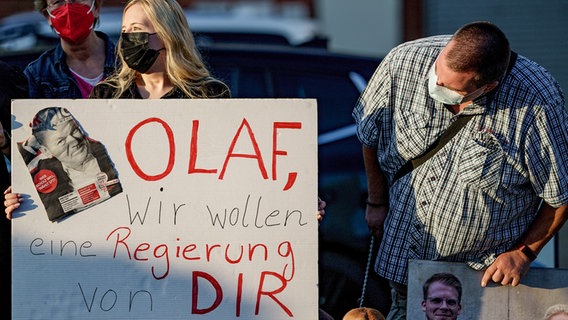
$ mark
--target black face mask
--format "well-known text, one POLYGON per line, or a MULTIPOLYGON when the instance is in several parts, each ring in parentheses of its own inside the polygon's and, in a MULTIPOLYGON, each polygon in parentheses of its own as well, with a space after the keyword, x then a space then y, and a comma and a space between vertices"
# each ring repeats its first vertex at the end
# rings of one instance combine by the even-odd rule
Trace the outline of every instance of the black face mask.
POLYGON ((131 33, 121 33, 120 44, 121 52, 125 62, 130 68, 142 73, 147 72, 159 56, 159 51, 164 48, 157 50, 149 48, 149 41, 148 39, 150 35, 154 35, 156 33, 138 32, 131 33))

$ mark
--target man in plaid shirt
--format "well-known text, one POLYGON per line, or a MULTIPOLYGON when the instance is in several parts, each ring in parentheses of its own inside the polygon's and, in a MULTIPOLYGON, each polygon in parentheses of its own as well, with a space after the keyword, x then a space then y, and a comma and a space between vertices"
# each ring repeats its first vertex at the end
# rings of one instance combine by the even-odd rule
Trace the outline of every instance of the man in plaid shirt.
POLYGON ((568 217, 568 118, 562 92, 556 80, 543 68, 534 62, 511 51, 506 37, 499 28, 489 22, 474 22, 462 27, 452 36, 436 36, 405 43, 393 49, 380 64, 354 110, 353 115, 358 125, 358 136, 362 144, 368 183, 366 220, 373 234, 382 240, 374 269, 391 283, 393 300, 388 319, 405 319, 408 260, 413 259, 463 262, 477 270, 485 270, 481 285, 485 286, 491 281, 505 285, 517 285, 545 244, 557 233, 568 217), (423 154, 457 118, 472 114, 471 119, 455 136, 427 161, 396 179, 397 172, 406 162, 423 154))

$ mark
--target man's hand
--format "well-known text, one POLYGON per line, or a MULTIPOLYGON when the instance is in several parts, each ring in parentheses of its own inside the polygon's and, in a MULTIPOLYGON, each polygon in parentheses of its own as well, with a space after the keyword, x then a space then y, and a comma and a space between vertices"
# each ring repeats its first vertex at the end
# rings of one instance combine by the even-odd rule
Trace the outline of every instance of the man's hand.
POLYGON ((388 213, 389 208, 388 205, 381 206, 377 207, 373 207, 368 205, 366 209, 366 213, 365 218, 368 226, 371 232, 378 240, 382 239, 384 224, 386 218, 388 213))
POLYGON ((325 212, 326 202, 322 200, 322 199, 318 197, 318 208, 317 219, 320 224, 322 222, 325 215, 325 212))
POLYGON ((483 276, 481 283, 481 287, 486 287, 490 280, 496 283, 501 283, 501 285, 506 285, 510 284, 514 286, 518 285, 521 279, 528 271, 530 267, 531 261, 524 253, 517 249, 505 252, 497 257, 494 263, 487 268, 483 276))
POLYGON ((5 202, 4 200, 6 218, 10 220, 11 220, 12 216, 12 212, 18 208, 23 200, 23 198, 20 194, 16 193, 12 193, 12 188, 11 186, 6 190, 5 189, 4 194, 5 202))

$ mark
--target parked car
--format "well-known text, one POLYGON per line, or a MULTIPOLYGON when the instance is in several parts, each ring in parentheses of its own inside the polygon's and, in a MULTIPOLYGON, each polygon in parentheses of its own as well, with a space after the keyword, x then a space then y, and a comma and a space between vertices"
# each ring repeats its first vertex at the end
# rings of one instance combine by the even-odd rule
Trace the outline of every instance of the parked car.
MULTIPOLYGON (((201 45, 209 45, 217 43, 275 44, 298 47, 325 47, 328 43, 322 34, 316 21, 306 17, 291 17, 279 15, 246 11, 227 12, 184 10, 191 28, 195 35, 197 43, 201 45)), ((0 20, 0 52, 11 52, 53 46, 60 40, 57 35, 48 24, 45 18, 39 12, 30 11, 12 15, 0 20)), ((119 7, 103 7, 100 14, 99 22, 95 29, 105 33, 115 41, 120 37, 123 8, 119 7)))
MULTIPOLYGON (((351 113, 358 98, 380 61, 380 57, 366 57, 328 52, 324 46, 306 46, 270 41, 253 45, 250 41, 233 41, 217 37, 217 41, 202 41, 199 46, 203 57, 214 76, 226 82, 235 98, 316 98, 318 105, 318 150, 319 194, 327 203, 326 217, 320 227, 319 279, 320 307, 339 320, 349 309, 359 306, 357 299, 360 298, 369 254, 370 237, 364 218, 366 191, 366 183, 360 145, 355 135, 355 128, 351 113)), ((372 306, 386 312, 390 303, 388 284, 371 270, 367 280, 366 306, 372 306)), ((42 46, 29 48, 23 51, 6 51, 0 55, 0 59, 23 68, 44 50, 42 46)), ((110 16, 102 16, 102 20, 111 20, 110 16)), ((239 35, 246 39, 246 31, 239 35)))

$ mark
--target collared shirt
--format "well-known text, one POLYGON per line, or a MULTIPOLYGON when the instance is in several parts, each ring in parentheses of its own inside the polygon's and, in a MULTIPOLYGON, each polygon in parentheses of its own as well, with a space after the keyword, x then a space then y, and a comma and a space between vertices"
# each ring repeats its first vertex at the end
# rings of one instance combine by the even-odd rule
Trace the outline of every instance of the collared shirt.
POLYGON ((564 106, 564 97, 556 80, 542 67, 520 55, 510 72, 492 92, 477 99, 456 116, 428 94, 428 71, 451 36, 436 36, 405 43, 392 50, 380 64, 354 110, 353 115, 358 125, 358 137, 364 145, 377 149, 378 162, 389 183, 390 208, 385 224, 385 231, 374 269, 383 277, 402 284, 407 283, 408 260, 415 259, 464 262, 479 271, 494 262, 496 256, 510 249, 527 229, 535 217, 541 200, 554 207, 568 204, 568 116, 564 106), (412 172, 393 182, 393 176, 405 162, 422 154, 460 114, 475 114, 472 120, 447 144, 434 156, 412 172))
MULTIPOLYGON (((73 99, 83 98, 80 88, 66 62, 66 55, 60 43, 54 48, 46 51, 37 59, 33 61, 25 68, 24 73, 28 80, 29 84, 29 94, 30 98, 39 98, 62 99, 68 98, 73 99)), ((116 51, 114 43, 109 39, 107 35, 101 32, 97 32, 97 36, 105 41, 105 62, 103 72, 103 78, 107 77, 113 73, 115 69, 116 51)))

